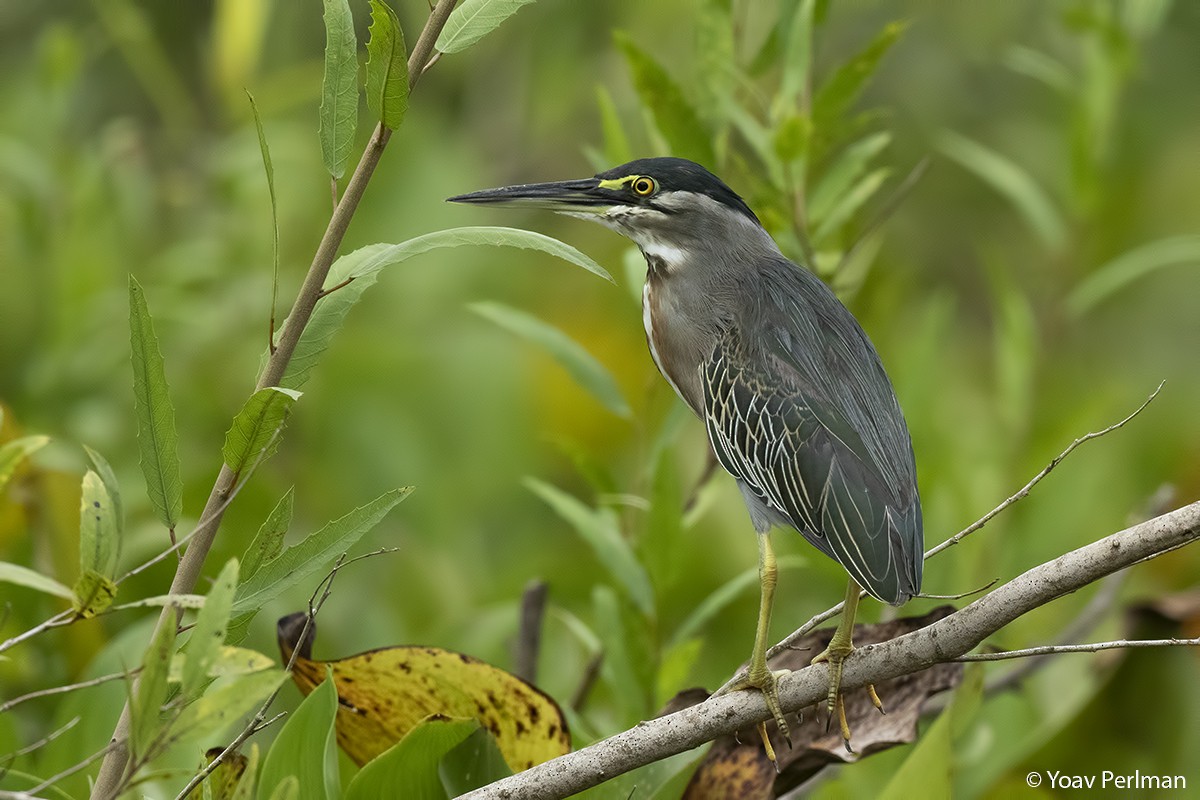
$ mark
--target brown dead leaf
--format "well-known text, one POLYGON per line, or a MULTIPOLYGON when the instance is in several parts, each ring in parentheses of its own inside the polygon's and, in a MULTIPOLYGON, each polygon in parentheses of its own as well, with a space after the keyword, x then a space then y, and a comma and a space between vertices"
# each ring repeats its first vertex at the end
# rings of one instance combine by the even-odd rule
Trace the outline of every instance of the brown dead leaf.
MULTIPOLYGON (((779 734, 772 722, 767 725, 778 760, 778 772, 766 757, 756 729, 751 728, 717 740, 688 785, 684 800, 768 800, 805 782, 828 764, 853 762, 895 746, 915 741, 922 706, 929 697, 955 687, 961 680, 962 664, 939 664, 922 671, 875 685, 887 712, 885 716, 875 709, 864 689, 849 689, 844 698, 855 754, 845 751, 837 723, 829 724, 824 702, 787 716, 792 735, 791 747, 779 734)), ((930 625, 954 612, 953 607, 942 606, 921 617, 899 619, 885 623, 855 625, 854 637, 856 647, 886 641, 930 625)), ((771 660, 771 669, 801 670, 828 645, 834 631, 833 627, 812 632, 793 649, 771 660)))

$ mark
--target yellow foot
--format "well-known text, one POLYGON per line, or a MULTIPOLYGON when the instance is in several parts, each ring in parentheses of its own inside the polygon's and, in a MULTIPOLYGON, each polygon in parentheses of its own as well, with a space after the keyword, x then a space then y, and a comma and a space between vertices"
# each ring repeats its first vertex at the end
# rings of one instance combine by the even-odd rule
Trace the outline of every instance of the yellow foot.
MULTIPOLYGON (((761 692, 765 703, 773 718, 781 735, 790 746, 791 741, 789 729, 778 701, 778 681, 780 677, 789 674, 789 670, 772 671, 764 668, 760 671, 751 670, 743 680, 730 687, 726 692, 748 689, 755 689, 761 692)), ((768 735, 765 722, 759 724, 757 728, 764 745, 767 756, 772 763, 776 763, 776 755, 768 735)))
MULTIPOLYGON (((837 645, 832 640, 830 645, 821 653, 812 659, 813 664, 824 662, 829 663, 829 684, 827 702, 830 724, 836 713, 845 748, 849 752, 855 752, 851 746, 851 731, 846 717, 844 700, 841 690, 841 683, 845 659, 853 652, 853 645, 837 645)), ((872 684, 867 684, 866 688, 873 705, 882 713, 886 713, 881 700, 872 684)))

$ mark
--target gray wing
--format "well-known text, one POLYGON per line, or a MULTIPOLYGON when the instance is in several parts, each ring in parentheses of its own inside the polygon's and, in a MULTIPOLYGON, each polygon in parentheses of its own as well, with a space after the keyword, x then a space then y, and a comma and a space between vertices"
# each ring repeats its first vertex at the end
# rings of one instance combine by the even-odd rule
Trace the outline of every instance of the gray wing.
POLYGON ((705 395, 705 426, 717 458, 751 496, 773 513, 773 519, 792 525, 814 545, 843 565, 860 585, 878 599, 900 604, 919 591, 923 561, 922 520, 910 439, 890 383, 871 343, 851 315, 818 279, 783 260, 777 267, 766 271, 758 305, 728 327, 701 368, 705 395))

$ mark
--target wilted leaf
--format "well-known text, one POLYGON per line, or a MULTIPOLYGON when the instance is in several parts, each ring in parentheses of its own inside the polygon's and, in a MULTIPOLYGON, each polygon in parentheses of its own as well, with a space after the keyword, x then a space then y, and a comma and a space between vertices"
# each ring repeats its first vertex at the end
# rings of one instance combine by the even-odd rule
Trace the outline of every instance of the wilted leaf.
POLYGON ((276 387, 268 387, 257 391, 249 398, 235 417, 225 439, 222 454, 226 464, 238 475, 259 461, 270 457, 278 447, 279 438, 276 434, 283 427, 293 405, 302 394, 298 391, 276 387))
POLYGON ((287 661, 298 648, 292 677, 303 692, 310 693, 325 677, 327 667, 331 667, 338 696, 337 736, 341 748, 357 763, 363 765, 393 745, 430 715, 476 719, 491 732, 511 769, 521 770, 568 752, 570 743, 565 720, 555 701, 519 678, 467 655, 431 647, 402 646, 379 649, 328 662, 311 660, 313 628, 304 642, 299 640, 306 614, 300 613, 281 618, 277 627, 282 658, 287 661))
POLYGON ((91 618, 110 607, 117 593, 117 586, 107 577, 93 570, 88 570, 82 573, 73 588, 76 613, 81 618, 91 618))
MULTIPOLYGON (((719 739, 694 776, 685 797, 693 800, 730 797, 769 798, 798 786, 829 764, 851 763, 900 744, 915 741, 922 707, 929 697, 955 687, 962 678, 962 664, 946 663, 875 685, 887 713, 877 712, 864 689, 847 690, 844 700, 855 753, 846 752, 837 724, 828 725, 824 702, 788 716, 792 742, 789 748, 770 722, 768 727, 778 759, 779 774, 765 757, 757 732, 751 728, 738 736, 719 739), (757 788, 758 794, 727 793, 742 782, 757 788)), ((854 640, 856 647, 886 641, 929 625, 949 615, 955 609, 944 605, 919 618, 903 618, 880 624, 861 624, 854 627, 854 640)), ((771 660, 770 668, 797 670, 808 666, 810 660, 827 646, 833 634, 833 627, 811 633, 788 651, 771 660)))
POLYGON ((119 485, 114 472, 105 458, 98 452, 87 446, 82 445, 100 478, 109 496, 119 539, 124 529, 124 512, 119 485))
MULTIPOLYGON (((250 761, 247 756, 240 753, 232 753, 224 758, 221 762, 210 774, 204 784, 206 790, 211 793, 212 800, 233 800, 237 797, 238 786, 243 781, 250 766, 250 761)), ((225 747, 214 747, 205 752, 206 760, 210 763, 224 751, 225 747)), ((252 777, 254 772, 249 772, 252 777)))
POLYGON ((370 0, 372 21, 369 31, 366 84, 367 104, 372 114, 386 127, 394 130, 400 126, 408 107, 409 79, 407 64, 407 54, 402 29, 394 11, 385 3, 380 0, 370 0))
POLYGON ((298 779, 304 796, 319 800, 338 797, 340 785, 339 772, 334 744, 334 721, 338 704, 333 685, 323 680, 288 718, 265 757, 259 779, 259 795, 262 796, 272 791, 290 775, 298 779))
POLYGON ((585 349, 559 329, 522 311, 495 302, 483 302, 470 305, 472 310, 502 327, 542 347, 585 389, 607 409, 620 417, 629 418, 631 411, 616 382, 606 368, 585 349))
POLYGON ((317 571, 325 568, 328 562, 351 547, 366 533, 379 523, 388 512, 411 492, 411 486, 387 492, 369 503, 330 523, 301 542, 288 548, 276 558, 263 566, 251 577, 238 586, 231 614, 236 615, 259 609, 264 604, 317 571))
POLYGON ((120 547, 113 504, 103 483, 97 473, 89 470, 82 479, 80 513, 80 564, 81 572, 92 570, 102 575, 111 577, 115 571, 120 547))
POLYGON ((618 33, 615 38, 627 61, 635 87, 643 106, 652 114, 657 127, 675 155, 693 160, 711 167, 715 162, 709 132, 679 86, 660 64, 635 44, 627 35, 618 33))
POLYGON ((449 54, 464 50, 495 29, 523 6, 535 0, 464 0, 451 13, 435 45, 436 50, 449 54))
POLYGON ((356 51, 357 47, 351 11, 347 0, 324 0, 324 19, 326 31, 326 43, 321 101, 319 112, 319 135, 324 165, 333 178, 341 179, 351 153, 357 121, 358 102, 357 85, 358 65, 356 51))
POLYGON ((243 582, 252 577, 264 563, 271 561, 281 552, 286 534, 291 522, 294 506, 294 488, 289 489, 270 513, 249 544, 242 559, 241 578, 243 582))
POLYGON ((254 790, 257 782, 258 768, 260 758, 258 744, 251 744, 248 756, 244 757, 239 755, 239 759, 244 758, 244 769, 236 788, 228 800, 251 800, 255 797, 254 790))
POLYGON ((167 695, 169 670, 174 652, 177 631, 173 619, 168 623, 159 625, 142 662, 142 671, 135 695, 132 699, 130 710, 130 732, 133 752, 136 757, 144 757, 148 752, 162 724, 159 713, 167 695))
POLYGON ((129 281, 130 320, 134 399, 137 419, 140 462, 145 478, 150 501, 163 524, 173 531, 182 511, 182 485, 175 418, 165 374, 164 363, 142 287, 131 274, 129 281))
POLYGON ((46 593, 55 595, 69 600, 75 597, 71 589, 51 578, 21 565, 5 562, 0 562, 0 582, 9 583, 22 586, 46 593))
POLYGON ((181 679, 181 691, 185 700, 190 701, 200 694, 208 683, 211 667, 216 661, 223 645, 230 614, 230 609, 238 581, 239 566, 237 559, 230 559, 221 570, 207 596, 205 604, 198 614, 187 645, 184 651, 185 657, 181 679))
POLYGON ((30 455, 43 447, 50 441, 49 437, 43 436, 29 436, 13 440, 0 447, 0 490, 2 490, 12 476, 20 462, 30 455))

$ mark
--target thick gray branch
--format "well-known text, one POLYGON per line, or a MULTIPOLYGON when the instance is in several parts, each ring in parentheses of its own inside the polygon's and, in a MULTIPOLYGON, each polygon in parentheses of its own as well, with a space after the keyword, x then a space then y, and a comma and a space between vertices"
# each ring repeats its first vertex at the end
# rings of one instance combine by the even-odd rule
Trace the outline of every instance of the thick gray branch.
MULTIPOLYGON (((1200 539, 1200 501, 1076 549, 1028 571, 953 614, 925 628, 884 643, 862 647, 846 663, 842 686, 852 688, 920 671, 936 663, 954 660, 1023 614, 1112 573, 1200 539)), ((502 800, 563 798, 631 770, 696 747, 770 718, 760 695, 751 691, 718 696, 679 712, 642 723, 633 728, 465 795, 472 800, 502 800)), ((780 703, 786 712, 812 705, 825 697, 827 689, 827 666, 811 666, 780 679, 780 703)))

